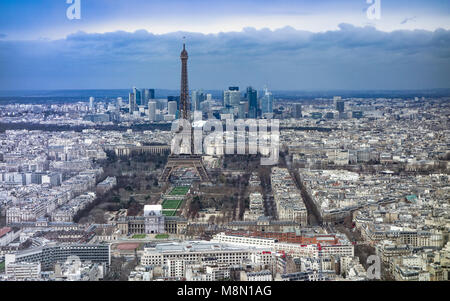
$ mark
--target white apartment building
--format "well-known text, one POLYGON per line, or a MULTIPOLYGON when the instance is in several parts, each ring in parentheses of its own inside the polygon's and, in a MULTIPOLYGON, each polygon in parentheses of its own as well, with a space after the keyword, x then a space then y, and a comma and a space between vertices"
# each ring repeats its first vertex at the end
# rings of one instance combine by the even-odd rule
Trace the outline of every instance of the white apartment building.
POLYGON ((36 279, 40 278, 41 268, 41 264, 37 262, 37 263, 18 262, 20 263, 9 263, 6 267, 5 271, 8 278, 13 280, 17 280, 36 279))
POLYGON ((256 237, 252 237, 237 235, 232 235, 222 232, 216 235, 215 235, 212 241, 216 241, 220 243, 226 243, 241 246, 258 246, 262 248, 270 248, 271 251, 288 253, 293 255, 310 257, 329 256, 335 255, 348 256, 354 256, 354 246, 348 240, 338 244, 298 244, 279 242, 275 239, 256 237))
POLYGON ((202 241, 186 241, 178 243, 165 243, 156 245, 154 248, 145 248, 141 260, 141 265, 154 265, 158 266, 167 265, 170 260, 183 260, 188 264, 201 262, 213 258, 219 263, 223 263, 231 265, 236 264, 241 264, 246 261, 250 261, 253 252, 261 252, 260 249, 240 247, 216 242, 202 241))

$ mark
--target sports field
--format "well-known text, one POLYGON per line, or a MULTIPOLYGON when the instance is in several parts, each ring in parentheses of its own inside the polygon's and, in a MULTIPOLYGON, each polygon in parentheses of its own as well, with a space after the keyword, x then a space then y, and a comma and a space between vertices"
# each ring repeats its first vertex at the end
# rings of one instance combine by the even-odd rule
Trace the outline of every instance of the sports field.
POLYGON ((191 187, 185 186, 176 186, 178 187, 174 187, 169 194, 170 195, 183 195, 183 196, 187 194, 190 188, 191 187))
POLYGON ((183 201, 182 199, 178 200, 164 200, 162 204, 162 208, 165 209, 178 209, 183 201))
POLYGON ((142 239, 146 238, 146 234, 136 234, 131 237, 134 239, 142 239))

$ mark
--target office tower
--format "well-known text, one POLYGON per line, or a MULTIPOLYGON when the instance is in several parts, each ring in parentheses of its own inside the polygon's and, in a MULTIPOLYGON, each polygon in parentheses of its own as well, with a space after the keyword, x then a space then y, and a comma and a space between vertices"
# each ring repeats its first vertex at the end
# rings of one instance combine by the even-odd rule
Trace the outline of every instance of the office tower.
POLYGON ((334 104, 335 102, 336 109, 339 113, 343 113, 345 110, 345 103, 340 96, 334 96, 333 98, 334 104))
POLYGON ((90 97, 89 100, 89 109, 90 111, 94 111, 94 102, 95 98, 94 97, 90 97))
POLYGON ((250 86, 247 89, 246 98, 248 102, 248 117, 251 118, 257 118, 258 114, 258 108, 257 91, 255 90, 250 86))
POLYGON ((212 101, 212 94, 206 94, 206 101, 212 101))
POLYGON ((141 105, 143 105, 142 100, 142 96, 141 91, 140 91, 135 87, 134 86, 133 91, 135 98, 135 104, 136 106, 141 105))
POLYGON ((142 92, 142 101, 141 105, 143 105, 148 104, 151 99, 155 99, 155 90, 153 89, 143 89, 142 92))
POLYGON ((265 88, 264 95, 261 100, 261 106, 262 112, 263 114, 268 113, 273 113, 273 96, 271 92, 269 92, 267 88, 265 88))
POLYGON ((168 96, 167 99, 168 102, 175 101, 177 104, 177 112, 179 112, 180 108, 180 97, 178 96, 168 96))
POLYGON ((117 105, 119 109, 121 108, 123 104, 123 100, 122 97, 118 97, 117 100, 117 105))
POLYGON ((141 105, 143 105, 148 104, 150 99, 149 97, 150 97, 149 93, 149 89, 144 89, 146 88, 142 89, 141 94, 141 105))
POLYGON ((302 118, 302 105, 298 103, 296 104, 294 104, 292 113, 292 117, 297 119, 302 118))
POLYGON ((177 113, 177 105, 176 101, 171 101, 169 102, 168 103, 168 114, 171 115, 175 115, 176 117, 177 113))
POLYGON ((150 101, 148 104, 149 116, 149 120, 152 122, 156 121, 156 102, 154 101, 150 101))
POLYGON ((223 92, 223 106, 226 107, 235 107, 239 106, 241 99, 241 94, 239 90, 239 87, 229 87, 229 89, 228 90, 223 92))
POLYGON ((129 93, 129 113, 132 114, 133 114, 133 113, 136 109, 136 98, 134 93, 129 93))
POLYGON ((241 101, 239 106, 238 113, 238 118, 240 119, 244 119, 246 116, 247 106, 247 102, 243 101, 241 101))
POLYGON ((149 92, 149 99, 155 99, 155 89, 150 89, 148 90, 149 92))
POLYGON ((192 106, 192 110, 197 111, 199 111, 202 102, 205 101, 206 97, 205 92, 204 94, 202 90, 198 91, 196 90, 192 92, 191 100, 192 106))

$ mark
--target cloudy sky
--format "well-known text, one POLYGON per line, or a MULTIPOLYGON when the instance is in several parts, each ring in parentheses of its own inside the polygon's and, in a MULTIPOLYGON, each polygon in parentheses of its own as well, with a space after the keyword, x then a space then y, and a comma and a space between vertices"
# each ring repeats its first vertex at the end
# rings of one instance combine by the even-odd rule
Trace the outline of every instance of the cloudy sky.
POLYGON ((266 85, 273 90, 311 90, 344 89, 349 90, 450 88, 450 0, 380 0, 380 19, 369 18, 367 14, 368 0, 270 0, 113 0, 81 0, 81 19, 69 20, 65 13, 70 4, 64 0, 0 0, 0 90, 35 89, 100 89, 140 87, 178 89, 179 83, 179 54, 184 35, 190 56, 190 88, 221 89, 231 85, 262 87, 266 85))

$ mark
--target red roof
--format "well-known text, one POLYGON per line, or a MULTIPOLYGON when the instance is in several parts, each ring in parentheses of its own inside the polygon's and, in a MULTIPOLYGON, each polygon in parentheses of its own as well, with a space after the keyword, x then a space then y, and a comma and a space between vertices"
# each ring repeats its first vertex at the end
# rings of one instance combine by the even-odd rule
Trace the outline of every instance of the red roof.
POLYGON ((0 237, 2 237, 11 231, 13 230, 9 227, 5 227, 1 229, 0 230, 0 237))

